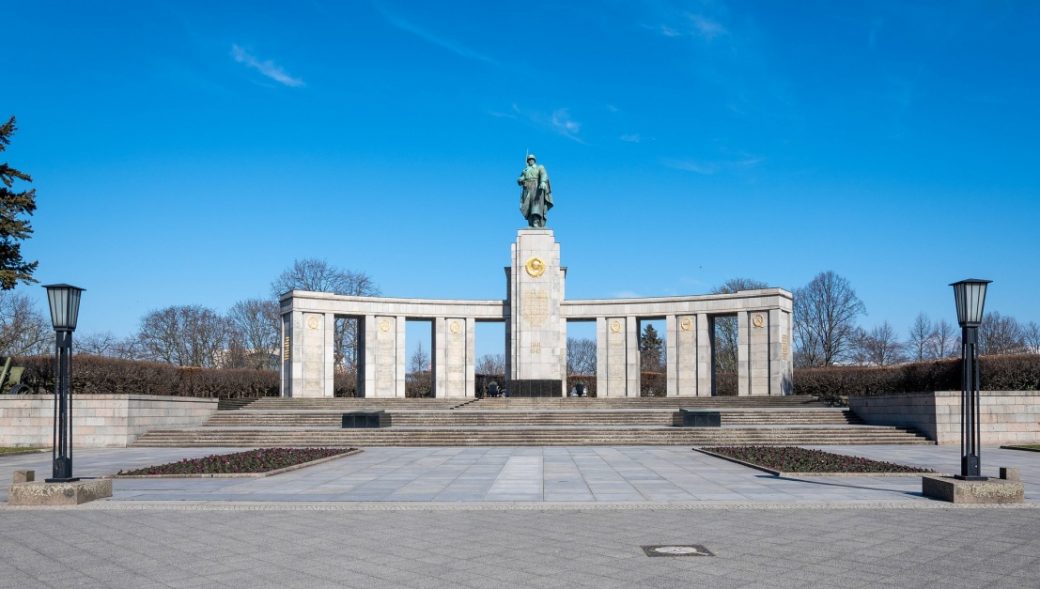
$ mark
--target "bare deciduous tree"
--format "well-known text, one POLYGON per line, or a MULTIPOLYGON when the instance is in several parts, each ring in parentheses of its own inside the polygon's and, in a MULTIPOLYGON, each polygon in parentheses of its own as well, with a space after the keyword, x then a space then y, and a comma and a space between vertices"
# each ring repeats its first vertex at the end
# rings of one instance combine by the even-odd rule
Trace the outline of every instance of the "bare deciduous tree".
POLYGON ((475 373, 483 375, 504 377, 505 367, 504 355, 500 354, 485 354, 479 358, 475 367, 475 373))
POLYGON ((379 294, 378 288, 366 274, 337 268, 324 260, 316 259, 295 260, 293 266, 281 273, 271 284, 272 292, 275 298, 293 289, 357 296, 371 296, 379 294))
POLYGON ((420 342, 415 351, 412 355, 409 362, 409 370, 406 376, 406 396, 413 397, 426 397, 432 395, 432 374, 430 370, 430 358, 420 342))
POLYGON ((939 359, 950 357, 956 353, 959 346, 957 341, 958 337, 954 328, 946 319, 941 319, 934 324, 933 331, 931 336, 932 348, 932 357, 939 359))
POLYGON ((264 299, 249 299, 235 303, 228 312, 228 318, 234 331, 233 340, 241 349, 242 357, 246 366, 261 369, 277 369, 278 348, 280 329, 279 307, 277 302, 264 299))
POLYGON ((230 333, 229 322, 214 311, 198 305, 172 306, 148 313, 142 320, 138 338, 141 355, 146 358, 184 366, 212 367, 223 364, 230 333))
POLYGON ((857 333, 856 319, 865 312, 865 307, 847 280, 831 271, 825 271, 813 278, 810 283, 794 292, 794 312, 796 347, 796 363, 802 366, 828 366, 848 357, 854 346, 857 333))
POLYGON ((587 338, 567 338, 567 371, 568 375, 592 375, 596 373, 597 353, 595 340, 587 338))
POLYGON ((979 353, 987 355, 1023 353, 1026 348, 1022 329, 1015 318, 1008 316, 1004 316, 995 311, 986 313, 978 330, 978 339, 979 353))
POLYGON ((911 359, 916 361, 920 361, 934 357, 933 354, 935 347, 933 342, 934 328, 931 321, 924 312, 918 314, 910 328, 907 346, 911 359))
POLYGON ((87 334, 78 338, 76 342, 76 352, 98 356, 104 356, 123 359, 134 359, 138 357, 137 351, 138 343, 135 338, 119 338, 109 331, 87 334))
POLYGON ((54 340, 54 333, 50 322, 38 311, 30 298, 22 293, 0 290, 0 355, 10 356, 37 355, 47 353, 54 340))
POLYGON ((1040 353, 1040 326, 1036 322, 1030 321, 1023 329, 1024 340, 1031 353, 1040 353))
POLYGON ((893 327, 887 321, 873 328, 868 332, 857 330, 855 357, 861 363, 879 366, 884 366, 902 362, 904 358, 903 353, 904 346, 899 340, 893 327))
MULTIPOLYGON (((292 267, 283 272, 272 283, 271 288, 275 297, 295 289, 355 296, 376 296, 381 293, 370 277, 363 273, 340 269, 321 259, 306 259, 295 261, 292 267)), ((334 359, 337 366, 344 366, 347 371, 356 373, 358 362, 357 353, 358 321, 352 317, 336 321, 335 330, 334 359)))

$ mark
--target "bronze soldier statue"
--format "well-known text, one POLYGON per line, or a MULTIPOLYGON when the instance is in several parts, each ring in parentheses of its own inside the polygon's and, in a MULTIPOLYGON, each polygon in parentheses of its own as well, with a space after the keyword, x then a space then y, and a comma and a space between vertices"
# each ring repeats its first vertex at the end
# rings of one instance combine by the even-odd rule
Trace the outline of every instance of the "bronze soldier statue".
POLYGON ((553 205, 551 186, 548 174, 544 166, 537 164, 535 154, 529 154, 526 159, 527 165, 516 182, 522 187, 520 206, 520 211, 527 220, 530 227, 540 228, 545 227, 548 212, 553 205))

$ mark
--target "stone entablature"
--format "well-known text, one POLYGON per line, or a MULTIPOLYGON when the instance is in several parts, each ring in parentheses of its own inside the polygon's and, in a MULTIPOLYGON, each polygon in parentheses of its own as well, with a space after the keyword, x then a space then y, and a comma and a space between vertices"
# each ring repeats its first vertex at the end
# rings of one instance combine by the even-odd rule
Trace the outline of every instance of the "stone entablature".
POLYGON ((509 379, 565 380, 567 321, 595 321, 597 338, 597 388, 599 396, 639 396, 639 320, 662 319, 666 321, 667 395, 711 396, 713 379, 711 329, 714 316, 736 315, 738 327, 738 395, 789 395, 793 368, 791 292, 777 288, 743 291, 731 294, 619 299, 564 300, 566 271, 560 264, 559 247, 549 229, 522 229, 511 249, 511 266, 506 268, 507 300, 443 300, 347 296, 295 290, 281 296, 283 339, 282 396, 317 397, 333 395, 333 331, 336 317, 353 317, 359 321, 359 386, 367 397, 405 397, 405 320, 433 320, 433 368, 436 397, 473 397, 475 382, 475 324, 479 321, 503 321, 506 327, 506 371, 509 379))

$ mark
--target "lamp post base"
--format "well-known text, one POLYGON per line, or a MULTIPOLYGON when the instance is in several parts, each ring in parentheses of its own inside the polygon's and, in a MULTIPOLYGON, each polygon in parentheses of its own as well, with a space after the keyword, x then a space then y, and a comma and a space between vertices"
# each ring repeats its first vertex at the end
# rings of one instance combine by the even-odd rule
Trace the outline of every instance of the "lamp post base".
POLYGON ((987 481, 990 477, 975 475, 954 475, 953 478, 964 481, 987 481))
POLYGON ((96 500, 112 497, 112 479, 88 479, 86 480, 66 482, 25 482, 12 484, 9 489, 8 504, 18 506, 60 506, 77 505, 96 500))
POLYGON ((960 504, 1005 504, 1022 503, 1024 499, 1024 487, 1021 482, 997 479, 979 480, 964 480, 959 477, 950 477, 938 475, 924 475, 922 479, 922 496, 960 504))

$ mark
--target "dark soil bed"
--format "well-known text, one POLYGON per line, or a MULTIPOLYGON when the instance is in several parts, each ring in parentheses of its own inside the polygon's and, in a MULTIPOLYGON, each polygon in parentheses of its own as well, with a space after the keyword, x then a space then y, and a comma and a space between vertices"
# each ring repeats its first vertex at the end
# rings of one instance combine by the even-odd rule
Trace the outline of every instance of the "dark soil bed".
POLYGON ((1005 445, 1000 447, 1004 449, 1023 450, 1036 452, 1040 452, 1040 444, 1018 444, 1014 445, 1005 445))
POLYGON ((822 451, 797 447, 771 446, 728 446, 726 447, 707 447, 702 450, 774 471, 788 473, 924 473, 933 471, 914 467, 822 451))
POLYGON ((355 450, 350 448, 263 448, 228 454, 216 455, 193 459, 187 459, 172 463, 119 472, 118 476, 193 475, 220 474, 253 474, 266 473, 348 453, 355 450))

